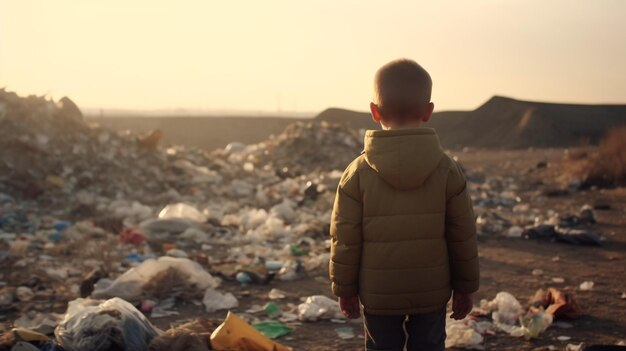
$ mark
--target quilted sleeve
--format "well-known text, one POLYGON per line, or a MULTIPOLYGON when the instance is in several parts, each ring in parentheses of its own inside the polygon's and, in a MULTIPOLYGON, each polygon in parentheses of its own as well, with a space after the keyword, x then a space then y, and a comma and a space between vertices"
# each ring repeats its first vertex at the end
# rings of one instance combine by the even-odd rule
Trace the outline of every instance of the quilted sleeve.
POLYGON ((447 197, 446 208, 446 237, 449 254, 452 290, 462 293, 472 293, 477 291, 479 287, 479 265, 476 232, 475 219, 471 201, 465 177, 458 164, 455 161, 448 177, 446 192, 447 197))
POLYGON ((358 295, 358 280, 361 256, 362 238, 362 203, 357 174, 349 171, 350 167, 344 173, 337 190, 332 213, 330 230, 331 240, 331 253, 329 267, 329 272, 333 293, 338 297, 349 297, 358 295))

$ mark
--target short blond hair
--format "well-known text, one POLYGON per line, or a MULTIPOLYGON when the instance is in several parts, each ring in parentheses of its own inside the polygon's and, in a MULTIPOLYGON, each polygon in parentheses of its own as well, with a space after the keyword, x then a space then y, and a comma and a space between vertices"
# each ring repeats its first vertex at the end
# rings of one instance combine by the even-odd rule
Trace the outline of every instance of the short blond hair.
POLYGON ((376 73, 374 84, 374 103, 378 105, 381 112, 387 110, 404 110, 411 109, 412 106, 428 104, 431 100, 432 86, 432 80, 429 74, 424 68, 414 61, 409 59, 399 59, 390 62, 381 67, 376 73))

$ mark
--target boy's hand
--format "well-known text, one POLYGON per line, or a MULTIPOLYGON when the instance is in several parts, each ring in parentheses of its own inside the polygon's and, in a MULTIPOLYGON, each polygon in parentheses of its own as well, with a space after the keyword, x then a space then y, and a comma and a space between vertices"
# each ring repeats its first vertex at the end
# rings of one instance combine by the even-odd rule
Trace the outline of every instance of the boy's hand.
POLYGON ((473 301, 472 294, 466 294, 454 292, 453 297, 453 303, 452 308, 453 312, 451 318, 457 320, 461 320, 465 318, 471 311, 473 307, 473 301))
POLYGON ((339 297, 339 305, 342 312, 346 318, 353 319, 361 317, 360 305, 359 301, 358 296, 354 296, 346 298, 339 297))

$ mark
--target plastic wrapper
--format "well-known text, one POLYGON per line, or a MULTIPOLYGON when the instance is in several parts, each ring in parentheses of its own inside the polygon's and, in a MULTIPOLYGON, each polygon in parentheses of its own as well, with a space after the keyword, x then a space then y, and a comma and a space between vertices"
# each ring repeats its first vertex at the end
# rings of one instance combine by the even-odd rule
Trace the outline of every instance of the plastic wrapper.
POLYGON ((543 332, 552 324, 553 318, 551 314, 547 313, 541 309, 542 310, 532 311, 528 313, 524 316, 520 318, 520 323, 524 331, 524 335, 528 338, 536 338, 543 332))
POLYGON ((103 301, 80 298, 69 302, 67 312, 55 331, 55 335, 60 345, 67 351, 108 351, 112 350, 135 351, 146 351, 150 341, 161 333, 158 329, 153 326, 137 309, 129 303, 119 298, 115 298, 103 301))
POLYGON ((236 315, 229 312, 225 320, 211 335, 211 345, 214 350, 221 351, 290 351, 290 349, 269 339, 236 315))
POLYGON ((158 216, 159 219, 170 219, 174 218, 185 219, 203 223, 207 221, 207 217, 201 212, 194 207, 190 205, 183 203, 177 203, 175 204, 171 204, 162 209, 158 216))

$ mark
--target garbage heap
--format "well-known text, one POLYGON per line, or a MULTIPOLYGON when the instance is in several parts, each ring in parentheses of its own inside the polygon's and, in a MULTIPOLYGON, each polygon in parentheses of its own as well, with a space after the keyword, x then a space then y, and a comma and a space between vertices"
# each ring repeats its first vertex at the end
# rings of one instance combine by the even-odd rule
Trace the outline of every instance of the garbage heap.
POLYGON ((229 160, 237 162, 246 161, 256 165, 263 165, 274 169, 284 176, 296 176, 310 173, 314 171, 325 171, 342 170, 363 150, 363 134, 356 131, 337 124, 331 124, 324 121, 313 123, 300 122, 289 125, 282 134, 271 138, 266 142, 248 147, 236 156, 230 157, 229 160))
MULTIPOLYGON (((140 316, 141 312, 152 320, 177 314, 180 306, 193 302, 210 314, 222 309, 234 309, 245 322, 234 317, 229 320, 237 325, 247 322, 275 338, 298 326, 292 322, 342 318, 336 302, 324 296, 294 297, 299 304, 279 302, 293 297, 272 287, 272 281, 321 276, 326 280, 329 256, 329 224, 335 190, 346 165, 362 151, 362 133, 324 122, 294 123, 282 133, 258 144, 246 145, 235 142, 211 153, 192 148, 160 145, 161 132, 155 131, 143 136, 116 132, 85 123, 79 109, 66 97, 56 103, 41 97, 22 98, 0 89, 0 312, 9 319, 3 321, 5 329, 16 328, 11 335, 21 340, 46 338, 56 331, 56 339, 45 341, 51 351, 59 340, 69 350, 92 350, 106 331, 123 338, 124 330, 114 326, 133 325, 147 338, 159 334, 140 316), (258 284, 267 288, 268 305, 237 312, 239 287, 258 284), (96 340, 82 348, 75 345, 76 335, 92 335, 96 340), (88 318, 93 318, 93 325, 77 323, 88 318)), ((518 186, 514 180, 468 172, 480 233, 520 237, 525 228, 550 219, 563 227, 553 214, 539 213, 517 195, 518 186)), ((339 337, 355 337, 342 329, 339 337)), ((277 346, 265 340, 268 351, 277 346)), ((585 223, 590 222, 589 213, 585 212, 585 223)), ((135 350, 118 344, 118 349, 135 350)), ((576 220, 564 218, 566 224, 576 220)))
MULTIPOLYGON (((91 197, 119 198, 158 202, 155 198, 169 190, 187 192, 194 176, 186 169, 187 163, 179 158, 169 158, 165 151, 156 149, 154 140, 150 140, 150 135, 144 138, 127 133, 118 133, 87 124, 77 106, 68 98, 64 97, 56 103, 43 97, 30 96, 22 99, 14 93, 0 90, 0 192, 21 200, 35 200, 40 204, 61 205, 76 204, 76 199, 84 196, 91 197)), ((185 157, 192 158, 197 156, 190 153, 185 157)))
MULTIPOLYGON (((22 97, 0 89, 0 309, 8 319, 3 321, 5 329, 15 328, 13 336, 23 339, 48 337, 57 329, 57 342, 77 331, 72 306, 88 306, 108 322, 95 318, 94 325, 111 326, 113 314, 101 312, 113 307, 128 311, 126 301, 152 319, 175 315, 179 306, 194 300, 208 312, 237 307, 237 297, 228 291, 233 285, 268 284, 268 294, 280 299, 283 294, 270 288, 272 279, 292 280, 314 275, 327 276, 329 253, 329 222, 335 190, 344 168, 362 149, 362 139, 358 132, 327 123, 295 123, 279 135, 259 144, 249 145, 234 143, 211 153, 192 148, 158 144, 162 133, 157 131, 141 136, 126 132, 116 132, 85 123, 79 109, 66 97, 57 102, 41 97, 22 97)), ((281 322, 339 317, 336 302, 323 296, 290 307, 271 305, 272 316, 281 315, 281 322)), ((126 323, 126 316, 138 316, 134 311, 118 313, 119 323, 126 323)), ((264 322, 244 312, 242 318, 249 322, 264 322)), ((101 335, 90 327, 85 333, 101 335)), ((133 318, 137 325, 146 324, 133 318)))

